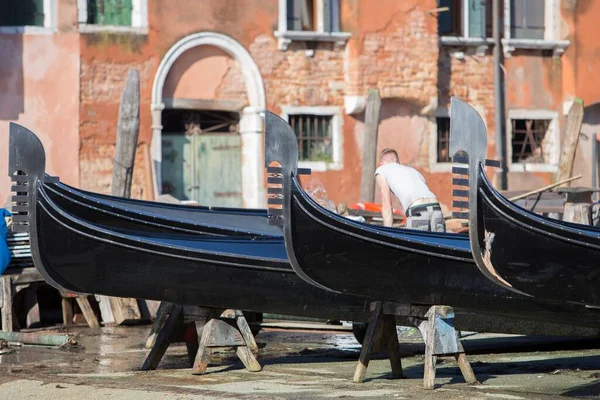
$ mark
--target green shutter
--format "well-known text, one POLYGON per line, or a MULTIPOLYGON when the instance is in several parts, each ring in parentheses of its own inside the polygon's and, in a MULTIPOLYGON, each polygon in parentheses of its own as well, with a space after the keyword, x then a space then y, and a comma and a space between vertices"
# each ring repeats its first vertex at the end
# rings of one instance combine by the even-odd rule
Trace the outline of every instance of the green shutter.
POLYGON ((127 26, 131 26, 132 20, 132 0, 88 0, 88 23, 95 24, 104 25, 127 26))
POLYGON ((480 38, 484 38, 485 34, 486 20, 485 22, 486 14, 486 0, 468 0, 469 11, 468 9, 469 17, 469 37, 480 38))

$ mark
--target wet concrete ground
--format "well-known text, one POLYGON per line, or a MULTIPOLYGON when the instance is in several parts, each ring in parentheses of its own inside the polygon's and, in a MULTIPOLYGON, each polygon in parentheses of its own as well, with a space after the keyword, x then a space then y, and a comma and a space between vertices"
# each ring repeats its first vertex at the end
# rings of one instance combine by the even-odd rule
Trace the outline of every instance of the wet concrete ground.
POLYGON ((0 356, 0 399, 205 399, 341 399, 350 398, 373 399, 527 399, 571 397, 598 398, 600 394, 600 340, 585 340, 480 334, 467 337, 462 340, 470 362, 482 386, 469 386, 465 384, 458 368, 451 358, 439 363, 435 391, 422 390, 423 360, 423 343, 418 340, 403 340, 401 345, 406 380, 391 380, 388 360, 374 360, 370 363, 365 384, 354 384, 352 379, 360 348, 350 332, 340 332, 264 329, 255 337, 261 348, 259 356, 264 371, 253 373, 247 372, 232 353, 221 354, 217 364, 210 365, 206 376, 191 375, 184 343, 170 346, 157 371, 144 372, 138 371, 148 351, 144 347, 149 326, 76 330, 79 347, 72 349, 29 347, 18 348, 13 354, 0 356))

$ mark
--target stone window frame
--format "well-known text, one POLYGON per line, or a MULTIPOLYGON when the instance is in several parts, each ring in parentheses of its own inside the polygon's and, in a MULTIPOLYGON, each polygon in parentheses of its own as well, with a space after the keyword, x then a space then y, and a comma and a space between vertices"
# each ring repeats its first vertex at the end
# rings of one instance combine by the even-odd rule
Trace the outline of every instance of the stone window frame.
POLYGON ((79 31, 83 33, 106 32, 118 32, 129 33, 148 34, 148 0, 132 0, 132 13, 131 17, 132 21, 132 26, 126 26, 105 25, 95 24, 88 24, 87 21, 88 17, 87 0, 77 0, 78 14, 78 19, 79 31))
POLYGON ((455 163, 449 162, 438 162, 438 151, 437 147, 438 141, 437 122, 437 118, 444 117, 450 118, 450 114, 448 108, 438 108, 429 116, 429 126, 430 130, 429 139, 429 167, 431 173, 450 173, 455 163))
POLYGON ((298 167, 303 168, 309 168, 313 171, 320 172, 343 169, 343 113, 341 108, 336 106, 282 106, 280 116, 287 121, 289 120, 289 115, 300 114, 308 114, 332 116, 332 154, 333 162, 317 161, 298 161, 298 167))
MULTIPOLYGON (((292 41, 319 42, 319 41, 334 42, 337 48, 342 48, 351 36, 351 32, 328 32, 324 31, 324 24, 322 18, 324 12, 320 12, 321 18, 317 23, 317 31, 300 31, 288 30, 287 21, 287 6, 288 0, 278 0, 278 30, 274 32, 274 36, 278 39, 278 45, 279 49, 285 51, 292 41)), ((316 0, 318 3, 317 7, 322 10, 324 6, 323 0, 316 0)), ((340 2, 343 0, 330 0, 340 2)))
POLYGON ((554 173, 558 171, 558 165, 560 154, 560 139, 559 112, 553 110, 539 109, 513 109, 508 111, 506 119, 506 153, 508 168, 509 172, 547 172, 554 173), (551 149, 550 158, 550 163, 512 163, 512 119, 545 119, 550 120, 546 137, 550 135, 550 141, 548 145, 551 149))
POLYGON ((0 26, 0 34, 51 34, 57 31, 58 9, 58 0, 44 0, 43 4, 44 18, 44 26, 0 26))
MULTIPOLYGON (((505 57, 510 57, 515 49, 551 50, 554 56, 561 56, 570 44, 570 40, 560 40, 560 17, 559 13, 561 0, 545 0, 545 30, 544 39, 519 39, 511 38, 511 23, 510 18, 504 18, 503 37, 501 41, 505 57)), ((468 37, 468 0, 463 0, 463 36, 440 36, 439 41, 442 46, 460 46, 475 47, 477 55, 483 55, 494 42, 492 38, 468 37)), ((511 0, 504 0, 504 16, 510 16, 511 10, 511 0)))

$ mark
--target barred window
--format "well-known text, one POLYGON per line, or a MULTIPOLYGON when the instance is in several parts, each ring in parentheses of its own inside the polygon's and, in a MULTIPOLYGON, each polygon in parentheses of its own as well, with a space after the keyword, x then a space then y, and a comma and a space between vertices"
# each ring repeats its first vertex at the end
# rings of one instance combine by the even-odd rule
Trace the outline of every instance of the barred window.
POLYGON ((0 22, 0 26, 44 26, 44 0, 0 0, 0 22))
POLYGON ((289 115, 289 122, 298 139, 299 161, 318 161, 333 162, 332 139, 332 115, 297 114, 289 115))
POLYGON ((132 0, 87 0, 88 24, 124 26, 132 26, 132 0))
POLYGON ((437 129, 437 162, 451 162, 449 149, 450 137, 450 117, 436 117, 437 129))
POLYGON ((545 119, 511 119, 512 129, 511 143, 512 151, 512 163, 544 163, 545 159, 542 144, 550 125, 551 120, 545 119))

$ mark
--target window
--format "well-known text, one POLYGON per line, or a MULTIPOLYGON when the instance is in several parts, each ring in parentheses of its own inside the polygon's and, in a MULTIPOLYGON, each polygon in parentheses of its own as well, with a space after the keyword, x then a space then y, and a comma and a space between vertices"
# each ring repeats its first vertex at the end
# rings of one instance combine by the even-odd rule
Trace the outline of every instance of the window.
POLYGON ((545 39, 545 0, 511 0, 511 10, 510 30, 511 38, 522 39, 545 39))
POLYGON ((0 0, 0 9, 3 9, 0 13, 0 26, 44 26, 44 0, 0 0))
POLYGON ((147 0, 78 0, 78 17, 80 32, 117 31, 146 33, 148 24, 147 0))
POLYGON ((289 116, 289 122, 298 139, 299 161, 320 161, 333 162, 332 143, 332 116, 328 115, 297 114, 289 116))
POLYGON ((295 107, 283 106, 282 111, 282 117, 288 121, 298 140, 298 151, 299 167, 310 168, 315 171, 338 170, 342 168, 342 147, 343 142, 341 109, 337 107, 326 106, 320 107, 295 107))
POLYGON ((339 0, 286 0, 287 4, 286 10, 287 24, 287 30, 294 31, 308 31, 335 32, 339 31, 339 0))
POLYGON ((450 117, 436 117, 437 135, 437 162, 440 163, 451 162, 449 149, 450 141, 450 117))
POLYGON ((551 120, 545 119, 512 119, 511 122, 512 133, 511 137, 512 159, 512 163, 545 163, 546 159, 542 145, 548 130, 551 120))
POLYGON ((121 26, 131 26, 132 22, 132 0, 87 0, 87 23, 90 24, 108 25, 121 26))
POLYGON ((492 36, 492 0, 438 0, 438 8, 448 8, 438 14, 438 32, 440 36, 456 36, 476 38, 487 38, 492 36))
POLYGON ((514 109, 508 110, 507 123, 507 158, 510 172, 556 172, 560 155, 560 136, 558 126, 558 112, 547 110, 534 110, 514 109))
POLYGON ((275 36, 279 39, 279 45, 280 49, 285 50, 292 41, 327 41, 334 42, 339 45, 344 45, 351 33, 340 32, 340 0, 279 0, 279 18, 278 31, 275 32, 275 36))

